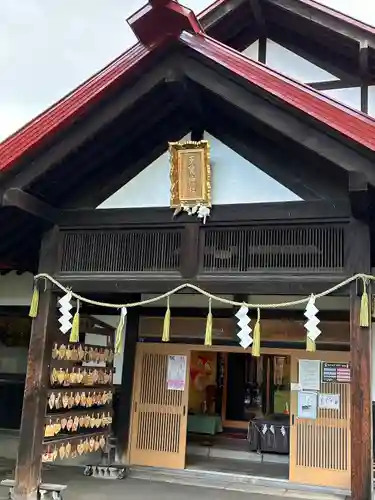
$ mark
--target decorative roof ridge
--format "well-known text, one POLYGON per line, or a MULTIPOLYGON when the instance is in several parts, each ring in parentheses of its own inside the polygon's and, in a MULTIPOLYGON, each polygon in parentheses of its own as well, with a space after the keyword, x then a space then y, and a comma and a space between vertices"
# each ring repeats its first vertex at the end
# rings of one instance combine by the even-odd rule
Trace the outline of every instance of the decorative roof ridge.
POLYGON ((367 115, 347 107, 309 87, 279 73, 260 63, 254 61, 235 50, 206 35, 199 36, 184 32, 179 39, 192 49, 211 60, 226 68, 234 74, 246 80, 253 85, 315 119, 320 122, 327 125, 334 130, 370 150, 375 152, 375 120, 367 115))

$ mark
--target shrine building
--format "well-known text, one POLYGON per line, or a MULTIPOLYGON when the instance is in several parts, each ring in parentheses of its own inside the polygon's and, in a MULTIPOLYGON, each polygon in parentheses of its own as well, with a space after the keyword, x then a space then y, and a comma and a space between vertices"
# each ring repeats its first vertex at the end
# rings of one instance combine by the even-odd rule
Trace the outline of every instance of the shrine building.
POLYGON ((6 412, 0 411, 0 427, 20 427, 14 494, 17 500, 30 500, 40 484, 42 461, 64 464, 65 460, 86 460, 112 442, 118 463, 128 467, 133 477, 181 474, 231 474, 234 481, 258 479, 359 500, 371 500, 373 485, 372 407, 375 393, 372 366, 375 355, 371 335, 373 269, 375 265, 375 28, 310 0, 219 0, 199 15, 174 0, 151 0, 127 20, 138 41, 113 62, 0 144, 0 349, 0 393, 6 412), (32 301, 33 319, 26 318, 32 301))

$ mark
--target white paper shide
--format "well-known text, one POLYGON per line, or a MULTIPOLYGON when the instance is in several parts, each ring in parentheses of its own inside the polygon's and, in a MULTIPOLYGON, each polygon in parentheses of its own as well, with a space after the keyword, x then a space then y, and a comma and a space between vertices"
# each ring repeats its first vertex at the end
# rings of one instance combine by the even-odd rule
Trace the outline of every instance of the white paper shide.
POLYGON ((60 331, 64 334, 68 333, 71 330, 72 326, 71 320, 73 316, 70 312, 73 306, 71 303, 72 297, 71 292, 68 292, 58 301, 60 316, 59 320, 58 320, 61 326, 59 327, 60 331))
POLYGON ((240 345, 245 349, 252 345, 253 341, 251 334, 252 330, 249 324, 251 320, 248 315, 249 310, 247 306, 242 305, 235 315, 238 320, 237 324, 240 330, 237 334, 240 340, 240 345))
POLYGON ((317 327, 320 322, 316 315, 319 311, 315 304, 315 296, 311 295, 306 307, 304 314, 308 321, 304 325, 307 331, 307 335, 311 340, 315 342, 318 337, 321 333, 321 330, 317 327))

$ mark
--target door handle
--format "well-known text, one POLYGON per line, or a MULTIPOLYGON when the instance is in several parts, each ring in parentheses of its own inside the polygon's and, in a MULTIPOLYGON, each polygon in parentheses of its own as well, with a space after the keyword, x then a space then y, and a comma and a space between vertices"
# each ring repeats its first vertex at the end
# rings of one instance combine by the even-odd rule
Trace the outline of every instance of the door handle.
POLYGON ((184 404, 183 409, 183 416, 187 415, 186 414, 186 407, 184 404))
POLYGON ((137 410, 137 402, 135 402, 134 407, 134 411, 136 414, 137 410))
POLYGON ((293 415, 292 413, 292 427, 294 425, 295 417, 294 413, 293 415))

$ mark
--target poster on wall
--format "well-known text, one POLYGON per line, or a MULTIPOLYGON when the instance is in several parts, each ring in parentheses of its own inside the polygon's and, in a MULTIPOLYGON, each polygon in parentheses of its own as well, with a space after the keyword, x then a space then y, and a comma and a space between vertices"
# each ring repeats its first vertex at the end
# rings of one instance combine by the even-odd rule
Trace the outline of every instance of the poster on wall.
POLYGON ((182 355, 168 355, 167 380, 167 390, 173 390, 184 391, 186 382, 186 375, 187 357, 182 355))
POLYGON ((338 394, 332 394, 320 393, 319 396, 319 408, 325 410, 331 410, 340 411, 340 395, 338 394))
POLYGON ((297 418, 304 419, 317 419, 317 393, 305 391, 300 391, 302 392, 298 392, 298 407, 297 418))
POLYGON ((303 390, 318 391, 320 390, 320 376, 321 362, 318 360, 299 360, 299 383, 303 390))
POLYGON ((349 363, 338 363, 322 362, 322 381, 327 383, 331 382, 342 383, 350 383, 351 379, 351 371, 349 363))

